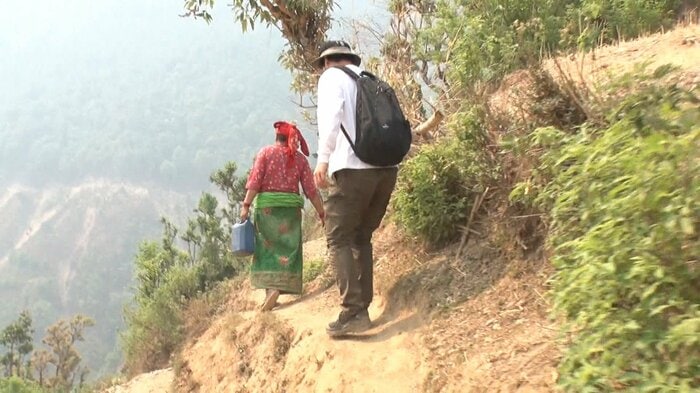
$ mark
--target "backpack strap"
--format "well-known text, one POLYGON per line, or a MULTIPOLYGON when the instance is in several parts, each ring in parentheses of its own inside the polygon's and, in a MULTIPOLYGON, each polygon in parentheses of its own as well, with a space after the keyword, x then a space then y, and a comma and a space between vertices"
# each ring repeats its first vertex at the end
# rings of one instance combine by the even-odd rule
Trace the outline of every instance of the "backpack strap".
MULTIPOLYGON (((333 66, 333 68, 336 68, 341 70, 349 76, 354 80, 356 81, 359 77, 360 76, 353 71, 345 66, 333 66)), ((361 72, 364 73, 364 72, 365 71, 361 72)))
MULTIPOLYGON (((344 66, 333 66, 333 68, 336 68, 341 70, 345 73, 355 81, 357 81, 360 77, 360 76, 350 69, 344 66)), ((355 145, 354 144, 350 138, 349 135, 344 127, 341 122, 340 128, 343 133, 348 141, 354 153, 357 154, 355 145)), ((365 74, 364 70, 361 74, 365 74)))

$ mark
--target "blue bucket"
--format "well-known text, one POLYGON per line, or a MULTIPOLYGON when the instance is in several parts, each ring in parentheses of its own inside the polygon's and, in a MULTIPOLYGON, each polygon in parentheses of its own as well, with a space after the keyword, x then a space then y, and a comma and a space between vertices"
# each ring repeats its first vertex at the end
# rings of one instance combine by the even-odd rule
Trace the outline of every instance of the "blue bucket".
POLYGON ((254 253, 255 231, 253 223, 248 219, 243 222, 234 224, 232 229, 231 242, 232 251, 234 255, 239 257, 252 255, 254 253))

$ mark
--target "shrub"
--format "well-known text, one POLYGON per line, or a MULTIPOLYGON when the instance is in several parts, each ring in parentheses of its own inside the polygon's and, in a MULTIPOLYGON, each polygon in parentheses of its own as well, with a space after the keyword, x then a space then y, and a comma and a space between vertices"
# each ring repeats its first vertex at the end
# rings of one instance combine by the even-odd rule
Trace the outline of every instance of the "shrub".
POLYGON ((480 149, 465 141, 466 131, 461 138, 448 138, 434 144, 423 146, 418 154, 408 160, 402 167, 392 203, 395 219, 409 234, 418 236, 429 243, 439 244, 452 240, 458 235, 460 226, 465 225, 475 196, 483 190, 484 184, 488 184, 495 171, 491 168, 480 149))
POLYGON ((148 300, 142 300, 138 308, 127 308, 124 313, 128 328, 121 336, 122 345, 125 355, 126 368, 132 373, 146 372, 167 365, 171 354, 179 347, 184 337, 183 311, 189 300, 194 298, 198 292, 198 279, 196 270, 182 267, 178 267, 170 269, 163 279, 163 284, 159 286, 148 300))
POLYGON ((675 13, 682 1, 675 0, 582 0, 575 5, 567 8, 566 17, 567 23, 563 30, 562 41, 565 47, 577 47, 591 48, 600 43, 609 43, 619 39, 635 37, 647 32, 660 30, 660 28, 671 26, 675 21, 675 13))
POLYGON ((677 0, 578 0, 574 1, 552 0, 441 0, 430 18, 431 25, 419 32, 414 43, 414 51, 420 59, 432 61, 437 64, 447 63, 449 83, 469 90, 480 83, 500 80, 506 73, 539 61, 544 54, 575 49, 591 49, 600 44, 635 37, 646 32, 653 32, 672 25, 675 21, 675 13, 681 2, 677 0))
POLYGON ((312 259, 304 261, 303 279, 303 283, 308 283, 312 281, 322 273, 326 267, 322 259, 312 259))
POLYGON ((700 114, 697 97, 674 88, 653 87, 627 99, 611 118, 611 126, 604 130, 583 129, 575 135, 560 133, 553 129, 538 130, 533 137, 547 147, 539 171, 552 179, 535 199, 551 212, 550 242, 554 250, 553 263, 557 270, 553 283, 554 309, 567 317, 569 328, 578 331, 576 339, 567 352, 560 367, 560 383, 564 389, 572 391, 600 391, 627 389, 650 391, 689 391, 700 387, 700 270, 697 263, 700 250, 700 114))
POLYGON ((0 392, 7 393, 43 393, 47 391, 41 387, 36 383, 31 381, 25 380, 15 377, 8 378, 0 378, 0 392))

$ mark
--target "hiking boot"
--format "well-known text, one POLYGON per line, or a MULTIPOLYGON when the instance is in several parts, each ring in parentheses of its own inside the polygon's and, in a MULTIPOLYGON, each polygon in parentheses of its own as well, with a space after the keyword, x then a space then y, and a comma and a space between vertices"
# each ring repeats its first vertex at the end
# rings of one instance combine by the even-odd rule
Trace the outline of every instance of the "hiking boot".
POLYGON ((350 314, 346 311, 342 311, 339 315, 338 319, 329 324, 326 329, 328 335, 332 337, 345 335, 352 333, 358 333, 367 330, 371 327, 371 321, 369 317, 368 311, 364 309, 355 314, 350 314))

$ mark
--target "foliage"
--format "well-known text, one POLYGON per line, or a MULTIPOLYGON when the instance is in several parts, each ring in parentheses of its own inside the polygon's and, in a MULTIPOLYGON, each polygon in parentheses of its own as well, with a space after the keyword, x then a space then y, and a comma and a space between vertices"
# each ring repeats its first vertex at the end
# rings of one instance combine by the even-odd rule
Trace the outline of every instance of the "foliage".
POLYGON ((121 335, 121 341, 126 363, 125 368, 134 373, 151 370, 166 365, 171 355, 178 347, 184 337, 183 324, 181 313, 188 300, 192 299, 198 294, 196 270, 179 266, 168 271, 163 277, 162 283, 148 298, 138 299, 135 306, 127 307, 124 312, 127 328, 121 335))
POLYGON ((483 191, 482 187, 490 182, 494 172, 485 158, 464 139, 449 138, 431 145, 426 145, 414 156, 405 162, 401 169, 400 177, 392 201, 394 212, 393 217, 406 229, 409 234, 416 235, 431 243, 438 244, 452 240, 457 236, 460 226, 465 224, 475 196, 483 191))
POLYGON ((245 185, 249 172, 243 177, 236 176, 236 172, 239 168, 235 162, 231 161, 225 164, 223 168, 215 171, 210 177, 210 182, 215 185, 226 195, 227 201, 227 205, 222 209, 222 213, 225 220, 225 224, 230 226, 237 222, 239 205, 240 201, 244 198, 246 190, 245 185))
MULTIPOLYGON (((281 64, 287 69, 291 71, 293 76, 292 90, 303 95, 313 90, 315 84, 313 62, 318 54, 318 50, 331 24, 331 13, 335 4, 332 0, 296 0, 280 2, 272 2, 268 0, 235 0, 230 4, 235 18, 244 32, 254 28, 255 24, 259 22, 276 27, 282 34, 286 40, 286 49, 280 57, 281 64)), ((202 18, 209 23, 213 19, 210 11, 214 5, 214 0, 184 0, 184 7, 187 15, 202 18)))
POLYGON ((304 283, 308 283, 312 281, 317 277, 323 272, 325 268, 325 264, 323 259, 313 259, 304 261, 303 280, 304 283))
POLYGON ((46 335, 41 341, 50 349, 50 355, 48 363, 53 365, 55 370, 55 376, 49 380, 49 386, 57 390, 63 389, 68 390, 77 382, 81 387, 89 370, 85 367, 80 367, 81 357, 75 346, 76 342, 84 340, 84 329, 94 325, 94 321, 90 318, 80 315, 76 315, 71 320, 60 320, 46 330, 46 335))
POLYGON ((513 198, 523 198, 528 188, 535 196, 534 201, 551 214, 550 240, 554 250, 553 264, 558 269, 553 281, 554 308, 566 316, 577 335, 560 366, 561 384, 566 390, 581 391, 629 389, 655 391, 689 391, 700 387, 700 310, 699 269, 696 262, 700 253, 700 126, 700 102, 696 96, 675 87, 652 87, 627 97, 611 116, 609 129, 600 130, 584 127, 577 134, 567 134, 552 128, 538 129, 532 136, 534 146, 545 150, 538 171, 539 181, 514 189, 513 198))
POLYGON ((210 179, 225 195, 228 204, 221 209, 217 198, 208 193, 203 193, 195 210, 195 215, 187 220, 187 229, 178 239, 178 229, 167 219, 163 218, 163 234, 160 242, 148 241, 142 243, 135 259, 136 291, 133 304, 125 308, 126 329, 121 335, 122 346, 126 357, 126 368, 133 373, 151 370, 166 365, 171 355, 182 343, 186 336, 186 321, 184 317, 192 302, 212 303, 209 292, 219 287, 220 282, 237 274, 241 268, 241 262, 234 257, 230 249, 230 229, 238 212, 238 204, 244 197, 244 181, 236 176, 237 165, 231 162, 211 175, 210 179), (184 242, 184 250, 178 246, 178 240, 184 242))
POLYGON ((8 351, 5 355, 0 358, 0 362, 5 366, 5 375, 10 377, 16 375, 22 376, 23 358, 33 350, 32 336, 34 332, 32 325, 32 318, 27 310, 21 312, 19 318, 1 331, 0 332, 0 345, 6 347, 8 351))
POLYGON ((30 362, 32 370, 34 373, 34 377, 38 382, 40 386, 44 386, 46 381, 47 383, 49 379, 48 376, 48 367, 53 358, 52 353, 45 349, 39 349, 33 352, 30 362))
POLYGON ((43 393, 48 392, 37 383, 16 377, 11 377, 9 378, 0 378, 0 392, 7 393, 43 393))
POLYGON ((94 321, 90 318, 78 314, 69 320, 60 320, 46 330, 46 335, 42 341, 49 349, 38 349, 33 352, 30 361, 23 363, 23 357, 31 352, 34 346, 32 336, 33 330, 31 326, 32 321, 29 313, 25 311, 20 314, 19 319, 3 330, 1 337, 3 344, 10 348, 9 356, 4 357, 8 370, 9 379, 0 379, 0 392, 44 392, 43 387, 50 388, 56 392, 70 391, 77 382, 79 389, 83 384, 89 368, 80 366, 81 357, 75 347, 75 343, 84 340, 84 329, 94 325, 94 321), (48 378, 47 371, 49 365, 53 366, 53 377, 48 378))
POLYGON ((571 49, 590 49, 599 44, 636 36, 644 32, 653 31, 673 23, 673 16, 680 3, 676 0, 621 0, 617 1, 589 0, 566 1, 562 0, 441 0, 437 5, 431 26, 421 31, 415 42, 416 58, 431 60, 435 64, 449 64, 448 83, 469 91, 479 83, 498 81, 509 71, 537 62, 547 53, 571 49))
POLYGON ((566 19, 566 25, 562 28, 562 45, 591 48, 600 43, 608 43, 619 39, 635 37, 645 32, 656 30, 664 26, 669 27, 675 22, 674 13, 679 7, 682 2, 678 0, 584 0, 576 2, 576 6, 567 6, 566 19))

